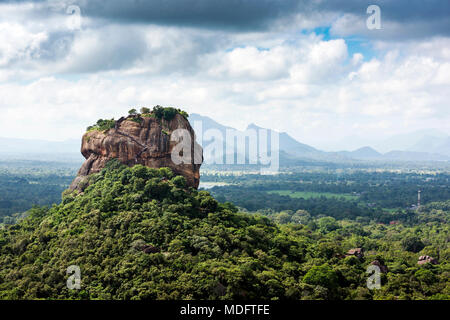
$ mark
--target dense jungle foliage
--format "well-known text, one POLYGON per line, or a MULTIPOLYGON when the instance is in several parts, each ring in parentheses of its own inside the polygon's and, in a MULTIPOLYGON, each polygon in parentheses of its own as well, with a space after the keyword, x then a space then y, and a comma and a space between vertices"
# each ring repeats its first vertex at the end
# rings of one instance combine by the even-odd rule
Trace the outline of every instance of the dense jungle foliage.
POLYGON ((219 203, 207 192, 187 188, 185 178, 173 175, 168 168, 152 169, 138 165, 130 168, 112 160, 100 173, 90 176, 89 187, 81 194, 65 192, 61 203, 50 208, 35 207, 28 212, 28 216, 15 225, 3 226, 0 232, 0 299, 7 299, 306 299, 450 299, 449 202, 431 203, 416 212, 415 222, 402 222, 391 225, 322 216, 315 216, 304 210, 281 212, 270 217, 254 214, 240 213, 231 203, 219 203), (381 275, 382 285, 380 290, 368 290, 366 283, 367 279, 366 268, 374 259, 386 266, 389 270, 381 275), (66 269, 72 265, 80 266, 81 273, 81 290, 69 290, 66 285, 67 278, 66 269), (438 263, 419 266, 417 262, 420 255, 429 255, 437 259, 438 263), (365 257, 344 256, 350 248, 363 248, 365 257))
POLYGON ((275 210, 284 210, 302 207, 301 203, 296 204, 286 197, 281 198, 274 194, 267 194, 273 190, 289 190, 296 192, 332 193, 338 195, 354 194, 358 197, 357 201, 351 201, 356 203, 379 209, 386 208, 407 208, 417 203, 417 191, 421 190, 422 203, 437 202, 450 199, 450 174, 446 172, 431 171, 427 172, 400 170, 391 171, 387 170, 362 169, 332 170, 328 168, 321 171, 317 170, 284 172, 278 175, 270 175, 248 174, 242 175, 202 174, 202 182, 225 182, 231 185, 213 189, 215 195, 223 197, 234 203, 253 211, 264 208, 271 208, 275 210), (254 196, 250 197, 246 196, 247 192, 251 192, 254 196), (264 201, 253 202, 253 199, 263 199, 264 201))
POLYGON ((52 162, 26 161, 16 161, 10 162, 0 161, 0 223, 5 223, 10 224, 15 222, 17 217, 21 215, 28 210, 34 205, 49 205, 61 202, 61 194, 70 184, 79 167, 79 163, 72 164, 68 164, 52 162))

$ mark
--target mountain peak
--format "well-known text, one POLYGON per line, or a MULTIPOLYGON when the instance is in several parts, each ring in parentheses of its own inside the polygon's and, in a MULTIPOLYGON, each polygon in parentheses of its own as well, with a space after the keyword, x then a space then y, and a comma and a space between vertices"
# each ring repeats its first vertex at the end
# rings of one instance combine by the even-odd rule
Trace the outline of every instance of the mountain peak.
POLYGON ((247 130, 252 129, 256 130, 258 129, 262 129, 262 128, 258 126, 254 123, 250 123, 247 127, 247 130))
POLYGON ((362 153, 376 155, 381 155, 381 153, 380 153, 373 148, 369 146, 365 146, 360 148, 359 148, 353 151, 353 153, 362 153))

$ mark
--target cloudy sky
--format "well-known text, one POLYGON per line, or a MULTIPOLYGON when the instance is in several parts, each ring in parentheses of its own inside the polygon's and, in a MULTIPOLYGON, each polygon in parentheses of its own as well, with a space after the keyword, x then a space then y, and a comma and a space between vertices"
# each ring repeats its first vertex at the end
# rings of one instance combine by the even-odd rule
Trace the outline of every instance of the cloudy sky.
POLYGON ((351 148, 386 136, 423 129, 438 129, 450 134, 450 1, 414 0, 377 1, 345 0, 340 1, 272 0, 88 0, 0 1, 0 137, 28 138, 54 140, 79 139, 87 126, 101 118, 118 118, 132 107, 160 105, 179 107, 189 112, 209 116, 224 124, 242 129, 251 123, 287 132, 302 142, 328 150, 351 148), (381 8, 381 29, 367 29, 366 20, 370 15, 365 11, 373 3, 381 8))

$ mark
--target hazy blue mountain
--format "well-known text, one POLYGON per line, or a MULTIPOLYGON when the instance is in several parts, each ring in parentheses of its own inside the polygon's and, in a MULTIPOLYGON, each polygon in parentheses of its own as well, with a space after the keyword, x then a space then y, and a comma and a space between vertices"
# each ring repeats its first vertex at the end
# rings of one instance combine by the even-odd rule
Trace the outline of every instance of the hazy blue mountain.
POLYGON ((407 151, 423 152, 443 154, 444 155, 450 156, 450 136, 442 137, 426 135, 419 139, 414 145, 410 147, 407 151))
MULTIPOLYGON (((408 134, 395 136, 388 142, 392 145, 411 145, 414 139, 422 139, 433 133, 435 138, 439 137, 439 143, 436 143, 435 147, 428 152, 424 151, 413 151, 409 150, 405 147, 404 151, 397 150, 388 152, 383 154, 371 147, 367 146, 351 151, 329 152, 322 151, 296 140, 286 133, 280 133, 279 136, 280 163, 287 162, 292 163, 297 159, 307 159, 321 161, 336 161, 363 160, 396 161, 445 161, 450 159, 444 152, 437 152, 450 146, 450 140, 445 138, 445 134, 436 130, 422 130, 414 132, 410 135, 408 134)), ((197 114, 193 114, 188 118, 193 126, 198 121, 202 122, 203 132, 210 129, 216 129, 220 131, 223 137, 226 137, 226 130, 231 129, 236 130, 231 127, 225 126, 208 117, 197 114)), ((265 129, 252 123, 246 129, 265 129)), ((203 147, 207 146, 209 142, 204 140, 203 147)), ((428 145, 424 142, 424 147, 428 145)))
MULTIPOLYGON (((298 141, 285 132, 279 133, 280 163, 293 163, 300 160, 305 161, 330 161, 334 162, 355 160, 360 161, 370 160, 389 161, 450 161, 450 136, 437 130, 421 130, 409 134, 394 136, 387 145, 406 145, 410 147, 389 149, 381 153, 371 147, 367 146, 351 151, 329 152, 322 151, 298 141)), ((17 159, 55 161, 80 161, 84 159, 80 153, 81 140, 75 139, 60 142, 56 141, 33 140, 10 138, 0 138, 0 159, 6 159, 10 160, 17 159)), ((217 129, 225 139, 227 129, 236 130, 231 127, 223 125, 208 117, 197 114, 190 114, 189 120, 199 136, 200 127, 196 124, 201 123, 203 133, 211 129, 217 129)), ((254 124, 250 124, 246 129, 265 129, 254 124)), ((227 152, 224 142, 220 141, 224 147, 223 152, 224 156, 227 152)), ((204 148, 212 141, 203 141, 204 148)), ((234 151, 234 156, 238 157, 238 152, 234 151)), ((248 146, 245 152, 248 156, 248 146)), ((205 161, 209 156, 205 154, 205 161)), ((197 141, 201 142, 198 136, 197 141)))
POLYGON ((323 152, 303 143, 301 143, 294 139, 289 135, 288 134, 284 132, 280 134, 280 149, 286 152, 286 153, 295 155, 299 156, 314 155, 323 154, 323 152))
POLYGON ((339 152, 340 154, 349 158, 361 160, 377 160, 382 159, 383 155, 374 149, 368 146, 366 146, 353 151, 345 151, 339 152))
MULTIPOLYGON (((284 132, 279 133, 279 149, 287 154, 300 157, 311 157, 320 156, 324 154, 324 152, 316 149, 313 147, 303 143, 299 142, 293 138, 288 134, 284 132)), ((264 129, 269 131, 273 131, 271 129, 263 128, 258 126, 254 124, 250 124, 246 129, 264 129)))
POLYGON ((450 160, 450 157, 440 154, 424 152, 402 151, 395 150, 387 153, 383 155, 383 160, 396 161, 446 161, 450 160))
POLYGON ((446 155, 450 157, 450 137, 447 137, 435 150, 435 152, 446 155))
POLYGON ((201 127, 203 132, 205 132, 212 129, 215 129, 220 131, 223 137, 225 137, 227 128, 228 129, 234 129, 231 127, 225 126, 208 117, 199 115, 199 114, 194 113, 189 115, 189 121, 198 135, 199 127, 196 126, 197 123, 201 123, 201 127))
MULTIPOLYGON (((434 144, 438 145, 442 142, 449 137, 447 133, 434 129, 425 129, 423 130, 419 130, 408 133, 396 135, 383 140, 373 145, 376 149, 384 153, 394 150, 400 150, 422 152, 429 152, 433 153, 437 151, 433 147, 434 144)), ((437 152, 441 154, 444 154, 444 152, 437 152)))
MULTIPOLYGON (((402 145, 412 147, 413 141, 416 141, 416 150, 409 150, 406 148, 387 152, 383 154, 371 147, 367 146, 351 151, 329 152, 322 151, 294 139, 288 134, 284 132, 279 134, 280 140, 279 146, 281 163, 294 163, 297 159, 323 161, 341 161, 358 160, 362 161, 366 160, 391 161, 443 161, 450 160, 448 151, 450 144, 450 140, 446 134, 436 130, 421 130, 409 134, 393 136, 386 144, 394 146, 402 145), (425 139, 431 139, 432 136, 436 143, 431 143, 425 139)), ((216 129, 220 131, 225 138, 227 129, 235 129, 225 126, 210 118, 197 114, 193 114, 188 118, 192 125, 197 121, 202 121, 203 132, 210 129, 216 129)), ((249 129, 265 129, 253 123, 246 128, 249 129)), ((204 146, 208 145, 207 141, 204 146)))
MULTIPOLYGON (((302 157, 311 158, 323 156, 325 155, 325 153, 310 146, 299 142, 293 138, 289 134, 282 132, 284 133, 279 133, 279 149, 287 154, 298 157, 302 157)), ((221 132, 223 137, 226 137, 226 130, 228 129, 235 130, 241 133, 244 133, 231 127, 225 126, 208 117, 197 114, 190 114, 189 119, 191 125, 195 126, 196 121, 200 121, 202 124, 203 132, 204 132, 210 129, 216 129, 221 132)), ((247 130, 253 130, 265 129, 269 131, 269 133, 273 131, 270 129, 260 127, 253 123, 247 126, 247 130)), ((204 142, 204 146, 208 145, 208 142, 204 142)), ((268 145, 270 149, 270 142, 268 145)))

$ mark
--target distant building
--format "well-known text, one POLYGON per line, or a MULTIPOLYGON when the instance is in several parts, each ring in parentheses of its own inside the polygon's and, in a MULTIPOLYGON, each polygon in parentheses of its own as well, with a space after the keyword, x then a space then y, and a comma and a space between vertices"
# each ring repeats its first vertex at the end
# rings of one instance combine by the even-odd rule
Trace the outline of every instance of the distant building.
POLYGON ((418 190, 418 198, 417 209, 419 209, 421 205, 421 190, 418 190))

